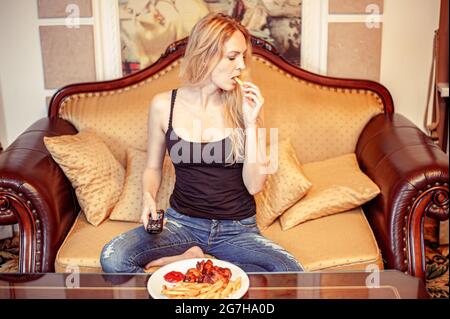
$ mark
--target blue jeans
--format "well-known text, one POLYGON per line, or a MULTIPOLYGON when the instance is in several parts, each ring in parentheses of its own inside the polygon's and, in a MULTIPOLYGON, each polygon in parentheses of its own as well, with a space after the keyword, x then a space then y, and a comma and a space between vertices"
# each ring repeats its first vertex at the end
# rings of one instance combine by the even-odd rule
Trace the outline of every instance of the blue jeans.
POLYGON ((228 261, 240 267, 247 272, 286 272, 303 271, 302 267, 295 258, 281 247, 261 235, 257 226, 255 216, 240 220, 222 220, 198 218, 192 217, 180 213, 169 207, 165 214, 167 221, 162 232, 158 234, 148 234, 142 225, 125 233, 113 239, 103 248, 100 259, 103 271, 107 273, 135 273, 144 272, 144 266, 151 261, 164 257, 181 254, 193 246, 199 246, 206 253, 212 255, 221 260, 228 261))

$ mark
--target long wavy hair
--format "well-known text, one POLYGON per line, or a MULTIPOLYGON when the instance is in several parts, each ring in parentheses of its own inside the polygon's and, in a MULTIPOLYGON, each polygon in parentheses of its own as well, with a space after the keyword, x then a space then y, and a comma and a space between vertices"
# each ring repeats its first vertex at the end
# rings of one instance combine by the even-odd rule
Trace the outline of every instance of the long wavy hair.
MULTIPOLYGON (((212 13, 199 20, 191 31, 183 60, 180 67, 180 78, 185 86, 195 86, 201 84, 206 81, 224 54, 223 50, 226 43, 236 31, 240 31, 246 39, 247 45, 247 50, 244 58, 246 66, 245 76, 248 76, 248 71, 250 67, 251 57, 251 38, 247 29, 236 20, 228 16, 221 13, 212 13)), ((245 136, 242 106, 243 101, 241 87, 236 84, 236 88, 230 91, 221 91, 221 98, 224 105, 225 120, 229 128, 231 128, 231 151, 225 162, 233 164, 237 162, 241 162, 244 158, 245 136)))

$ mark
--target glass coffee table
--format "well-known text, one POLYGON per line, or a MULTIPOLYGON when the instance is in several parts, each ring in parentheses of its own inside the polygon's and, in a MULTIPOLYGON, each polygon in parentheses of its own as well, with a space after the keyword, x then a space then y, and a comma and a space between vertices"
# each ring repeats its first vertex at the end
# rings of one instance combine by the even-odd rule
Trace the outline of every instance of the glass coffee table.
MULTIPOLYGON (((419 279, 394 270, 386 270, 379 272, 316 272, 294 273, 249 273, 250 287, 242 299, 424 299, 429 297, 423 282, 419 279)), ((151 299, 146 286, 151 274, 110 274, 88 273, 44 273, 42 274, 0 274, 0 299, 151 299)))

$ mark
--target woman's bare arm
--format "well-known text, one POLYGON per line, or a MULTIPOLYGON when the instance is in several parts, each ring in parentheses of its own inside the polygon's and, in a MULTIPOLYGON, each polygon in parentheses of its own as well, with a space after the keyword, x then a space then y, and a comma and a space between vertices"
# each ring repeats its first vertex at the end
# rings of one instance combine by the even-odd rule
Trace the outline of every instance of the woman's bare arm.
POLYGON ((162 179, 162 168, 166 146, 163 125, 168 106, 167 93, 162 93, 155 96, 152 100, 148 115, 148 130, 147 153, 147 159, 146 166, 144 170, 142 178, 143 194, 143 203, 141 220, 146 228, 150 213, 152 215, 152 219, 157 219, 156 208, 156 198, 162 179))
POLYGON ((269 163, 266 159, 266 147, 264 131, 260 132, 258 128, 264 128, 264 108, 262 108, 264 100, 258 87, 250 82, 244 82, 241 86, 244 95, 243 106, 243 112, 245 128, 245 158, 243 168, 243 182, 250 194, 254 195, 263 189, 267 176, 267 168, 269 163))

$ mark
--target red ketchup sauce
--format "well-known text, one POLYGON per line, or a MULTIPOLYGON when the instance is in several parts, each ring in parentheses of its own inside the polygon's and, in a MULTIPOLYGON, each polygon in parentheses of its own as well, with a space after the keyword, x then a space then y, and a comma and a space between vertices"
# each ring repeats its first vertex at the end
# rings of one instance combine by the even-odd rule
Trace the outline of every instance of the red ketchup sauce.
POLYGON ((168 282, 173 283, 178 282, 183 280, 185 276, 184 275, 183 273, 175 271, 172 271, 164 275, 164 279, 168 282))

